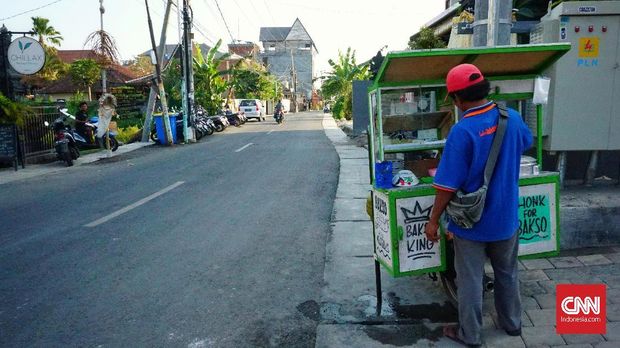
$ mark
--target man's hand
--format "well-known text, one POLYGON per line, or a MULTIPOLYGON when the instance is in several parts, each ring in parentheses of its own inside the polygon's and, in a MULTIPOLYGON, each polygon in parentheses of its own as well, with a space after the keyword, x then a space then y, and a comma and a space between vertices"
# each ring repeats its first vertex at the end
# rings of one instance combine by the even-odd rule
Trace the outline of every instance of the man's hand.
POLYGON ((439 233, 439 226, 437 222, 431 220, 426 224, 425 231, 426 236, 428 240, 435 242, 439 241, 440 238, 439 233))

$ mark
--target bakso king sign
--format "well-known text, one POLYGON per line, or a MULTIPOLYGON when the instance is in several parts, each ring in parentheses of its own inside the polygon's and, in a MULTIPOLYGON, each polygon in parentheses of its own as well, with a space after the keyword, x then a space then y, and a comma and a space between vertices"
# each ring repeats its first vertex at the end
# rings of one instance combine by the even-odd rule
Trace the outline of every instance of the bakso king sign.
POLYGON ((41 70, 45 63, 45 52, 41 44, 37 41, 28 37, 19 37, 11 42, 8 48, 7 56, 10 65, 17 73, 24 75, 31 75, 36 73, 41 70))

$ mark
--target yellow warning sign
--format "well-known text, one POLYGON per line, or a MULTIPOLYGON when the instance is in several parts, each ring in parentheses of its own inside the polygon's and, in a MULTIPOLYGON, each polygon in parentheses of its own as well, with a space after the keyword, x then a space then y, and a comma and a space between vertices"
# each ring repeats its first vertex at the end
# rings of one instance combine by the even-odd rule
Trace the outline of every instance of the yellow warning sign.
POLYGON ((597 58, 599 55, 599 37, 583 37, 579 39, 579 51, 578 56, 581 58, 597 58))

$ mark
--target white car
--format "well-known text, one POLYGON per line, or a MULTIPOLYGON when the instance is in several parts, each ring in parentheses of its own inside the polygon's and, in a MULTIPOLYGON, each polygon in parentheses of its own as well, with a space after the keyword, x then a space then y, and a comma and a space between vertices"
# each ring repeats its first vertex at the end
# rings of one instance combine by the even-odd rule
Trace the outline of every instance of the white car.
POLYGON ((239 111, 244 113, 247 119, 253 118, 257 118, 259 122, 265 120, 264 108, 260 100, 256 99, 245 99, 240 102, 239 107, 239 111))

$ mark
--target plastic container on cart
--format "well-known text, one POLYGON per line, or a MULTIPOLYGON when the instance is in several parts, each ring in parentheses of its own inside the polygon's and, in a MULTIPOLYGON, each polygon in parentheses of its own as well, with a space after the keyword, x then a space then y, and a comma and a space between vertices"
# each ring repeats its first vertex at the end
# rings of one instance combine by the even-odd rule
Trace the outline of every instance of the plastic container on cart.
POLYGON ((392 182, 392 162, 388 161, 384 161, 375 163, 375 187, 380 188, 389 189, 393 187, 392 182))
MULTIPOLYGON (((165 145, 165 133, 163 119, 163 115, 159 115, 153 115, 154 120, 155 124, 157 137, 160 144, 165 145)), ((176 120, 176 115, 169 115, 170 124, 172 133, 173 143, 177 143, 176 120)))

